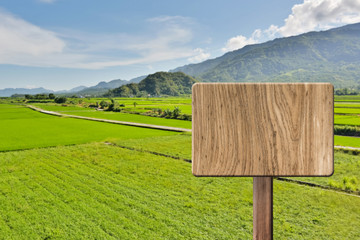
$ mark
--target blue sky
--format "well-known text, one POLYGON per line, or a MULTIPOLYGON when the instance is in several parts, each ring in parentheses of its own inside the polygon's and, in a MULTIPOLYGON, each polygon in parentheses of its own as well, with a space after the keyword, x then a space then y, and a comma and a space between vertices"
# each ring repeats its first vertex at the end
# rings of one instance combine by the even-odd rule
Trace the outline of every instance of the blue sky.
POLYGON ((160 71, 166 71, 186 64, 195 63, 220 56, 226 52, 238 49, 248 44, 260 43, 279 37, 285 37, 315 30, 322 30, 351 23, 360 22, 360 0, 256 0, 250 1, 228 0, 216 1, 206 0, 109 0, 105 1, 85 0, 0 0, 0 89, 11 87, 43 87, 54 90, 68 89, 81 85, 90 86, 102 81, 109 81, 115 79, 128 79, 160 71))

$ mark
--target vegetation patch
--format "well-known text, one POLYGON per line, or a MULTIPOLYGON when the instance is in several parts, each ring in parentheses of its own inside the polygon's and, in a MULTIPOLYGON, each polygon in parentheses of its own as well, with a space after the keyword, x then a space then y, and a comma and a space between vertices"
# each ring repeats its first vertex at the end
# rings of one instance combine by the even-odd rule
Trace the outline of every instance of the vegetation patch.
POLYGON ((360 148, 360 138, 358 137, 339 136, 334 136, 334 141, 335 145, 340 146, 347 146, 356 148, 360 148))
POLYGON ((339 125, 335 125, 334 128, 334 133, 335 135, 350 136, 360 136, 360 128, 359 126, 355 126, 339 125))
POLYGON ((177 133, 165 131, 128 126, 111 124, 85 120, 58 117, 40 113, 21 106, 5 105, 0 104, 0 129, 1 133, 0 144, 0 151, 4 151, 42 147, 83 143, 108 140, 113 139, 123 139, 140 138, 153 136, 170 135, 178 134, 177 133))
POLYGON ((359 116, 349 115, 334 115, 334 124, 337 125, 346 125, 359 126, 360 124, 360 118, 359 116))
MULTIPOLYGON (((84 145, 39 149, 17 152, 0 153, 0 216, 0 235, 15 239, 31 238, 88 239, 209 239, 252 239, 252 178, 197 178, 191 175, 191 164, 184 161, 124 149, 103 144, 92 143, 84 145)), ((305 239, 355 239, 360 233, 358 226, 360 211, 359 207, 360 199, 327 191, 275 181, 274 186, 274 238, 305 239)))
POLYGON ((298 180, 315 183, 320 185, 333 187, 345 190, 360 191, 360 155, 348 154, 340 151, 336 151, 334 159, 334 174, 330 177, 317 177, 295 178, 293 179, 298 180))
POLYGON ((191 129, 192 125, 190 121, 186 121, 175 119, 158 118, 156 117, 147 116, 135 114, 131 114, 119 112, 94 111, 88 112, 90 111, 68 112, 64 111, 63 113, 81 116, 99 118, 105 119, 122 121, 139 123, 143 123, 163 126, 167 126, 183 128, 191 129))

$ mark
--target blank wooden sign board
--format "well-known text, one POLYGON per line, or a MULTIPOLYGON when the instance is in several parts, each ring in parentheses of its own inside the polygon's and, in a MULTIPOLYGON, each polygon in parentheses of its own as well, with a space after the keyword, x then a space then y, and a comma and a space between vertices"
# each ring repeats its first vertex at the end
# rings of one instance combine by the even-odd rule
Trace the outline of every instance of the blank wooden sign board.
POLYGON ((192 93, 193 98, 192 129, 192 171, 195 176, 254 176, 254 239, 272 239, 264 237, 268 232, 262 237, 255 234, 261 229, 256 229, 258 223, 255 218, 258 213, 260 218, 267 211, 272 213, 272 176, 331 176, 334 170, 333 149, 333 86, 328 83, 198 83, 193 86, 192 93), (271 210, 262 203, 258 203, 271 196, 271 210))

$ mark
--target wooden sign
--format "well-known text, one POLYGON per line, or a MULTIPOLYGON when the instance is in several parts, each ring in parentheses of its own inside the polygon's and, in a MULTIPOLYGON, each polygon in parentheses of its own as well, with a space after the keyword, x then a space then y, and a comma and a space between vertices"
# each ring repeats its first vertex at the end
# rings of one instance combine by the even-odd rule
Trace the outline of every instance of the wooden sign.
POLYGON ((193 86, 192 140, 192 146, 193 175, 198 176, 328 176, 332 174, 334 169, 333 152, 333 86, 328 83, 198 83, 193 86))

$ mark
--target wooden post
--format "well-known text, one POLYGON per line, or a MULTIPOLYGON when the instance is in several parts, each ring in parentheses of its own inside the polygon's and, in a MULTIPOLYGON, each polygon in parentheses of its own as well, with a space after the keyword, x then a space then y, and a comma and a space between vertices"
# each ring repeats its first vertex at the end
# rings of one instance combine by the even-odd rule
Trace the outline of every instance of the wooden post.
POLYGON ((273 240, 273 181, 272 177, 254 177, 253 180, 253 240, 273 240))

